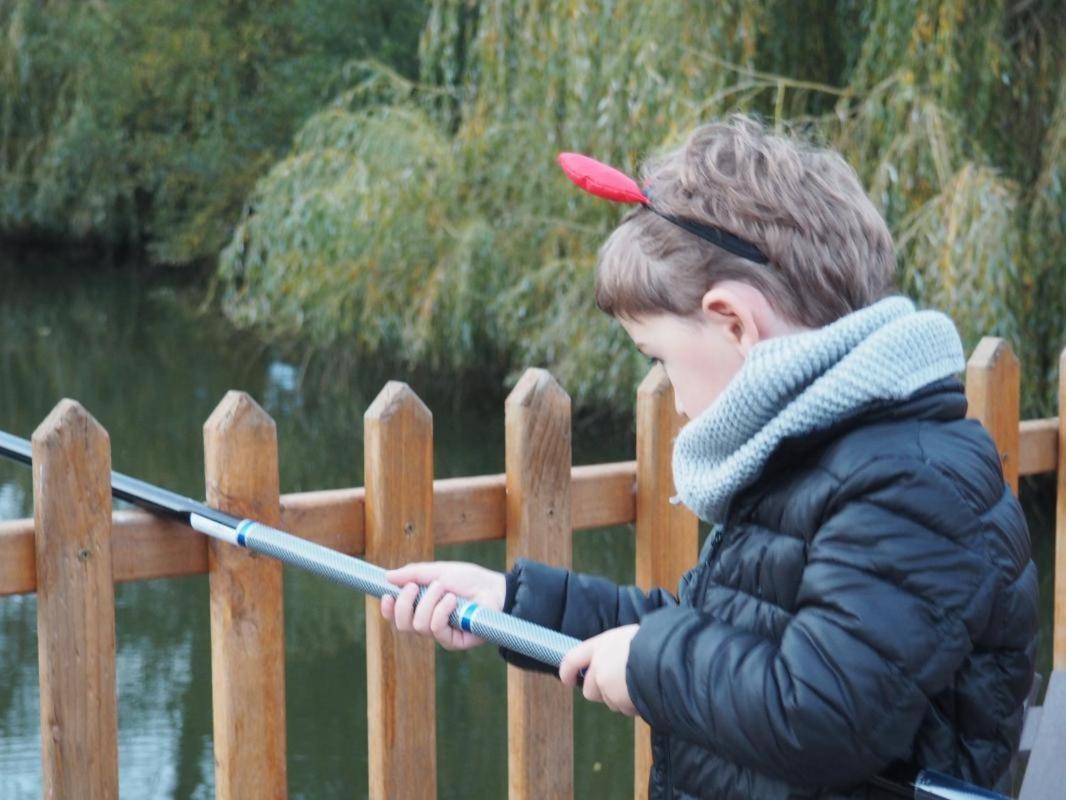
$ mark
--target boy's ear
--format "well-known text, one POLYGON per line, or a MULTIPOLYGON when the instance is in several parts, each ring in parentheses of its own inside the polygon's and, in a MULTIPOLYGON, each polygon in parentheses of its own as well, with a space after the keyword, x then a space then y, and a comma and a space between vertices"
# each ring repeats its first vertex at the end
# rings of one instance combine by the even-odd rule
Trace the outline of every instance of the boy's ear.
POLYGON ((735 344, 744 355, 762 338, 756 319, 756 314, 747 292, 739 292, 728 286, 719 285, 711 288, 703 296, 701 303, 701 310, 708 322, 718 327, 730 342, 735 344))

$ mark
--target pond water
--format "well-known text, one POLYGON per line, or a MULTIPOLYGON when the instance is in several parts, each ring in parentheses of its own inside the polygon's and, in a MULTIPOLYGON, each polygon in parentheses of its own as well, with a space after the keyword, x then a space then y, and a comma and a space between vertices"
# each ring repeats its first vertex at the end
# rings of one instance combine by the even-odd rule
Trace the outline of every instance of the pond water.
MULTIPOLYGON (((0 428, 26 438, 62 397, 77 398, 111 434, 113 468, 194 497, 203 497, 202 424, 228 389, 247 390, 277 421, 282 492, 362 485, 362 414, 388 379, 407 380, 434 413, 436 477, 502 472, 504 459, 503 386, 489 402, 471 396, 456 403, 453 388, 373 365, 339 387, 299 380, 299 366, 233 329, 216 315, 197 313, 203 295, 169 280, 146 282, 130 271, 47 264, 0 267, 0 428)), ((116 610, 120 791, 129 798, 214 798, 207 577, 189 577, 117 585, 116 610)), ((289 795, 294 798, 353 798, 368 794, 364 598, 323 580, 285 568, 286 675, 289 795)), ((438 785, 441 798, 506 796, 506 667, 491 646, 466 653, 438 652, 438 785)), ((41 797, 41 786, 35 596, 0 597, 0 797, 10 800, 41 797)), ((632 788, 632 722, 578 697, 575 706, 575 777, 577 797, 627 796, 632 788)), ((631 525, 575 535, 574 566, 631 582, 634 554, 631 525)), ((632 459, 632 425, 575 427, 574 463, 632 459)), ((0 520, 32 516, 30 469, 0 460, 0 520)), ((496 542, 438 548, 438 557, 472 560, 502 570, 504 544, 496 542)))
MULTIPOLYGON (((111 434, 113 468, 197 498, 203 495, 202 424, 228 389, 247 390, 277 421, 282 492, 362 485, 362 415, 387 379, 407 380, 434 413, 436 477, 502 472, 504 455, 502 387, 489 402, 475 392, 456 403, 454 388, 370 363, 352 379, 328 382, 301 381, 297 364, 230 327, 215 314, 197 312, 203 296, 170 280, 146 282, 130 271, 51 264, 0 266, 0 429, 27 437, 61 397, 77 398, 111 434)), ((117 585, 116 606, 120 790, 129 798, 207 798, 214 797, 207 578, 192 577, 117 585)), ((289 796, 296 798, 352 798, 367 794, 367 744, 363 598, 315 577, 285 568, 285 613, 289 796)), ((438 785, 441 798, 506 796, 506 668, 492 647, 464 653, 438 652, 438 785)), ((0 597, 0 797, 10 800, 40 797, 41 787, 35 597, 0 597)), ((632 729, 630 721, 578 697, 574 705, 575 783, 577 797, 627 797, 632 787, 632 729)), ((632 582, 634 550, 631 525, 575 535, 574 567, 632 582)), ((1045 479, 1022 486, 1041 578, 1044 619, 1040 664, 1047 675, 1051 599, 1051 483, 1045 479)), ((575 464, 632 459, 634 434, 629 424, 576 426, 573 443, 575 464)), ((0 520, 33 515, 29 469, 0 460, 0 520)), ((497 569, 504 568, 504 544, 496 542, 438 548, 438 557, 472 560, 497 569)))

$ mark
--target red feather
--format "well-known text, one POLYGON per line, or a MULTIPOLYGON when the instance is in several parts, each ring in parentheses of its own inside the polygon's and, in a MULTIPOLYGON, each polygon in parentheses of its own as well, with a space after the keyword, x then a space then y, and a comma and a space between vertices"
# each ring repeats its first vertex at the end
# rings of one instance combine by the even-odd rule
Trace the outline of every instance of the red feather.
POLYGON ((570 180, 583 190, 599 197, 618 202, 648 204, 650 200, 641 190, 635 180, 615 168, 582 154, 563 152, 558 155, 558 162, 570 180))

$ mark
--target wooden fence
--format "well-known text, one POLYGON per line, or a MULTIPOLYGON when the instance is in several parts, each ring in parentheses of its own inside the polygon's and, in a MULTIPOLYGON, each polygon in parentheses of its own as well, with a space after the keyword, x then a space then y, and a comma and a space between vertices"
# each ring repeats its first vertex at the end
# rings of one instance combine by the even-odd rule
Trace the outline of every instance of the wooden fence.
MULTIPOLYGON (((218 798, 279 798, 287 796, 281 564, 191 533, 181 525, 140 511, 111 512, 109 436, 79 404, 64 399, 33 434, 34 518, 0 523, 0 595, 37 592, 44 796, 112 799, 118 792, 115 662, 114 583, 209 572, 216 783, 218 798)), ((255 518, 346 553, 386 566, 433 558, 436 545, 505 538, 508 563, 520 555, 568 566, 573 531, 635 522, 637 583, 673 587, 697 555, 697 519, 681 506, 672 506, 671 448, 680 425, 669 381, 657 365, 638 388, 636 461, 572 467, 570 398, 548 372, 529 369, 506 399, 506 474, 433 481, 432 413, 404 383, 389 382, 364 414, 365 487, 280 495, 275 423, 248 395, 229 392, 204 425, 206 498, 210 504, 234 515, 255 518)), ((436 726, 423 720, 435 717, 434 643, 395 634, 377 612, 377 600, 367 598, 366 630, 369 788, 372 799, 436 797, 436 726)), ((989 428, 998 446, 1008 480, 1017 492, 1019 476, 1051 471, 1058 474, 1054 666, 1066 670, 1066 468, 1062 466, 1066 417, 1019 422, 1019 363, 1004 341, 985 338, 970 359, 965 380, 971 413, 989 428)), ((508 786, 511 799, 573 797, 572 693, 552 677, 508 668, 508 786)), ((1063 776, 1055 750, 1066 741, 1066 677, 1053 677, 1039 727, 1029 726, 1033 749, 1022 797, 1034 797, 1063 776)), ((644 798, 650 758, 647 726, 636 720, 634 797, 644 798)), ((1066 377, 1061 377, 1059 406, 1066 407, 1066 377)), ((1066 376, 1066 351, 1059 374, 1066 376)))

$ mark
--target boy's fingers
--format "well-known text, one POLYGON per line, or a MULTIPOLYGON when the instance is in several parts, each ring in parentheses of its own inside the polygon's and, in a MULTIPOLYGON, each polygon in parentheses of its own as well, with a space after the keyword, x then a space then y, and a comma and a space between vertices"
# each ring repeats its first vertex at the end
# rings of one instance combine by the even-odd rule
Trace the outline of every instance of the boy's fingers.
POLYGON ((454 634, 449 627, 448 622, 451 611, 455 609, 456 602, 454 594, 448 593, 443 598, 434 608, 430 622, 430 630, 439 643, 446 647, 452 646, 454 634))
POLYGON ((430 622, 433 613, 445 589, 436 581, 432 581, 416 607, 414 613, 412 624, 415 631, 424 634, 430 634, 430 622))
POLYGON ((561 681, 567 686, 572 688, 577 685, 578 673, 587 667, 590 661, 594 646, 591 639, 580 644, 567 653, 560 664, 559 673, 561 681))
POLYGON ((408 632, 412 630, 412 621, 414 610, 414 601, 417 596, 419 587, 413 583, 408 583, 401 590, 395 601, 394 616, 395 624, 398 630, 408 632))
POLYGON ((393 616, 394 606, 394 598, 390 595, 385 595, 381 597, 380 606, 380 610, 383 618, 391 620, 393 616))
POLYGON ((584 679, 583 688, 583 696, 588 700, 594 702, 603 702, 603 696, 598 683, 594 668, 590 667, 587 671, 584 679))
POLYGON ((414 562, 392 570, 386 571, 385 578, 396 585, 402 585, 409 582, 413 582, 426 587, 434 580, 439 580, 454 569, 454 562, 414 562))
POLYGON ((400 586, 410 583, 428 584, 440 573, 441 566, 439 562, 412 562, 395 569, 386 571, 385 576, 386 580, 396 585, 400 586))

